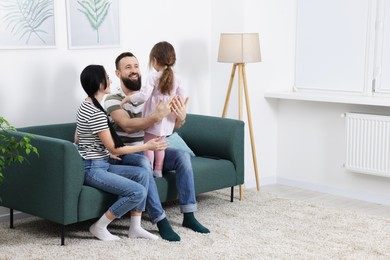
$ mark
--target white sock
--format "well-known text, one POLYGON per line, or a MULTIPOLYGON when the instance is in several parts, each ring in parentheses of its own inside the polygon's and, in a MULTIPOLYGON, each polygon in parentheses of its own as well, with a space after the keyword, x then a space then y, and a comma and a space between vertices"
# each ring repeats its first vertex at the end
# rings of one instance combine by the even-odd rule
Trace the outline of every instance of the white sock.
POLYGON ((90 226, 89 230, 94 236, 103 241, 108 241, 117 240, 121 239, 119 237, 111 234, 107 229, 108 224, 112 222, 112 221, 105 216, 105 214, 103 214, 103 216, 96 222, 92 225, 90 226))
POLYGON ((153 176, 157 178, 161 178, 162 176, 162 171, 160 170, 161 171, 157 170, 154 170, 153 172, 153 176))
POLYGON ((159 237, 147 231, 141 227, 141 216, 131 216, 130 223, 129 233, 128 234, 129 238, 145 238, 155 240, 159 239, 157 238, 159 237))

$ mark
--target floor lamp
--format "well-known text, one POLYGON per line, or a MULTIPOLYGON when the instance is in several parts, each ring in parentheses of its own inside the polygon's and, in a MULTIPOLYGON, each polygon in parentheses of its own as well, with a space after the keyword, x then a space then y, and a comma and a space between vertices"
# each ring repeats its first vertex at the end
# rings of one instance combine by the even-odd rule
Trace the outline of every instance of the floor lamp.
MULTIPOLYGON (((258 175, 257 161, 251 116, 249 98, 247 85, 245 65, 247 63, 260 62, 261 58, 259 41, 259 37, 258 33, 221 33, 218 57, 218 62, 229 63, 233 63, 230 79, 222 115, 222 118, 226 116, 229 101, 233 82, 235 75, 235 73, 238 69, 238 110, 239 120, 242 120, 243 116, 242 105, 242 95, 244 90, 246 103, 246 107, 248 120, 250 137, 251 141, 252 155, 254 167, 257 190, 260 190, 258 175)), ((240 200, 243 200, 243 184, 240 187, 240 200)))

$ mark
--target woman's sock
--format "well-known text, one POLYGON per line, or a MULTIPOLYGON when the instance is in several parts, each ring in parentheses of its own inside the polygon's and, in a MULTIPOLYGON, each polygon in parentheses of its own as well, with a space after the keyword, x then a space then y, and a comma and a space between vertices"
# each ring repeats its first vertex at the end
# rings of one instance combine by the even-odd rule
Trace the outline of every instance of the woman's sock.
POLYGON ((193 212, 189 212, 191 213, 184 213, 183 221, 182 226, 189 228, 196 232, 203 233, 210 233, 209 229, 208 229, 198 222, 196 218, 195 217, 193 212))
POLYGON ((159 239, 157 238, 159 237, 147 231, 141 227, 141 216, 131 216, 130 222, 130 226, 128 236, 130 238, 145 238, 155 240, 159 239))
POLYGON ((171 242, 176 241, 180 241, 181 238, 180 237, 172 228, 172 227, 167 219, 168 218, 165 218, 156 223, 159 230, 159 233, 164 240, 167 240, 171 242))
POLYGON ((90 226, 89 230, 94 236, 103 241, 119 240, 120 238, 117 236, 111 234, 107 229, 108 224, 112 222, 112 220, 108 219, 104 213, 103 216, 96 222, 92 225, 90 226))

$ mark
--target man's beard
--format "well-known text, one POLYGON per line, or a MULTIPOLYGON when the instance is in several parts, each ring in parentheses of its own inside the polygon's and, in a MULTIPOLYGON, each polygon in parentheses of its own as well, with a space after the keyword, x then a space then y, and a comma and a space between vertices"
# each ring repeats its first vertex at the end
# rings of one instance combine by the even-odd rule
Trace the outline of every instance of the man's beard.
POLYGON ((133 81, 128 78, 122 77, 121 78, 121 79, 123 83, 126 88, 132 91, 136 91, 140 90, 141 86, 141 76, 139 76, 137 81, 133 81))

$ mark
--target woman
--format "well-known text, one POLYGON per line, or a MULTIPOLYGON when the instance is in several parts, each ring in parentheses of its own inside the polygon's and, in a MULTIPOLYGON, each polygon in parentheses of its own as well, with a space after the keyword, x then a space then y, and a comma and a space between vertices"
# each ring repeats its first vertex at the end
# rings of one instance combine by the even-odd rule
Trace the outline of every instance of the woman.
POLYGON ((119 196, 118 200, 102 215, 100 219, 91 226, 89 230, 94 236, 103 241, 116 240, 121 239, 107 231, 107 227, 115 218, 119 218, 131 210, 131 216, 129 232, 128 234, 129 238, 139 238, 158 239, 158 237, 141 228, 141 215, 145 208, 146 198, 149 180, 149 175, 138 172, 131 171, 129 166, 121 165, 110 165, 108 161, 110 154, 115 156, 149 150, 163 150, 168 147, 166 141, 157 138, 141 145, 131 146, 123 146, 120 139, 112 128, 105 112, 100 103, 105 95, 110 93, 110 81, 103 66, 99 65, 89 65, 82 72, 80 78, 82 87, 88 96, 80 106, 77 113, 77 123, 76 136, 79 152, 84 161, 85 184, 119 196))

